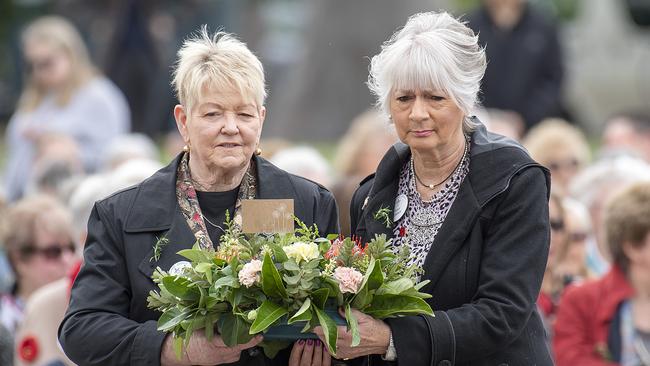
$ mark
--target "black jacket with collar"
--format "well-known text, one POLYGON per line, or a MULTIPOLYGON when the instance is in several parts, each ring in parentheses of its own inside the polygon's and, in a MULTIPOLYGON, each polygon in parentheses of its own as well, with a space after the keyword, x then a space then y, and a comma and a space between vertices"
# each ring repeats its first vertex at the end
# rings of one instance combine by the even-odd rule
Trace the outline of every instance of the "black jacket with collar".
MULTIPOLYGON (((469 171, 447 216, 435 239, 423 265, 424 273, 421 279, 432 281, 422 289, 433 296, 428 301, 434 310, 436 317, 414 316, 386 320, 391 328, 398 357, 398 364, 411 366, 448 365, 552 365, 544 328, 535 306, 544 272, 549 248, 549 225, 548 202, 550 184, 548 171, 532 160, 521 146, 512 141, 487 132, 482 125, 472 133, 469 171)), ((367 240, 382 232, 393 238, 393 229, 372 218, 375 212, 386 205, 393 211, 398 187, 400 169, 410 158, 410 149, 406 145, 399 143, 390 149, 381 162, 375 176, 362 183, 353 197, 351 206, 352 232, 367 240)), ((382 363, 377 356, 372 363, 382 363)))
MULTIPOLYGON (((176 173, 180 157, 138 185, 116 193, 95 204, 88 223, 88 235, 84 251, 84 263, 72 288, 70 304, 59 330, 59 339, 66 353, 72 361, 80 365, 159 365, 161 348, 165 334, 156 330, 156 322, 161 314, 147 308, 147 297, 150 291, 158 288, 150 278, 156 266, 168 271, 174 263, 185 259, 176 254, 179 250, 192 247, 195 238, 180 210, 175 195, 176 173), (154 260, 153 248, 158 239, 164 236, 169 240, 158 260, 154 260)), ((289 174, 261 158, 255 156, 258 175, 258 198, 265 199, 294 198, 294 214, 308 225, 316 223, 322 234, 339 233, 337 206, 331 193, 324 188, 306 179, 289 174)), ((270 363, 261 356, 253 358, 244 351, 238 365, 264 365, 270 363)), ((282 364, 280 354, 273 364, 282 364)))

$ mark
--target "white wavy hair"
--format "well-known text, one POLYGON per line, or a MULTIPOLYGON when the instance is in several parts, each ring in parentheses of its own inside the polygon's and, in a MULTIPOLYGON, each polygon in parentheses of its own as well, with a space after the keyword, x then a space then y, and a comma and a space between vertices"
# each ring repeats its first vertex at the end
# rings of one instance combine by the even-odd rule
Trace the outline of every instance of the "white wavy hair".
POLYGON ((235 88, 246 98, 248 98, 259 107, 263 106, 266 97, 265 80, 263 66, 259 60, 249 49, 246 44, 240 41, 232 34, 219 31, 210 35, 205 24, 197 33, 186 39, 178 52, 178 59, 174 70, 172 83, 179 100, 184 107, 190 110, 197 101, 204 89, 208 87, 218 91, 227 88, 235 88))
MULTIPOLYGON (((441 91, 451 98, 466 116, 470 116, 477 103, 478 94, 480 89, 480 82, 484 75, 487 63, 484 49, 478 45, 478 36, 464 23, 445 12, 428 12, 416 14, 410 17, 404 27, 393 34, 391 38, 382 45, 381 52, 371 59, 369 78, 367 83, 371 91, 376 97, 376 104, 384 113, 389 114, 390 99, 393 91, 398 89, 409 90, 428 90, 441 91)), ((468 117, 464 119, 463 128, 467 131, 475 127, 468 117)))

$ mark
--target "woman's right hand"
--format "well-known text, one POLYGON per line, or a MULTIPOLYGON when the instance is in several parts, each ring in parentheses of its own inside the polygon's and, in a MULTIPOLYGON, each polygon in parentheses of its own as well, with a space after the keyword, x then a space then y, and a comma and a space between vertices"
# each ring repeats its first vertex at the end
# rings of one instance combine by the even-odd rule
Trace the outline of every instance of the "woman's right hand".
POLYGON ((161 366, 168 366, 203 365, 216 365, 237 362, 243 350, 253 347, 262 341, 262 336, 258 335, 245 344, 241 344, 231 347, 226 346, 220 336, 214 335, 212 341, 208 341, 203 332, 194 332, 191 337, 188 346, 183 348, 184 352, 180 360, 177 358, 173 348, 173 337, 169 334, 164 340, 161 353, 161 366))
POLYGON ((292 351, 289 360, 289 366, 331 366, 331 357, 320 340, 308 339, 306 340, 300 340, 294 343, 292 351))

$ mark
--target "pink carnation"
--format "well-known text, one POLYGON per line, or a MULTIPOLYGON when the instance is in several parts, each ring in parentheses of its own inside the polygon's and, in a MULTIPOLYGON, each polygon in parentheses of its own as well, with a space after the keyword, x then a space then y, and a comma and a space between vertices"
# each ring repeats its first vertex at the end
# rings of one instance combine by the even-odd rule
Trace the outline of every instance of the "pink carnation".
POLYGON ((334 272, 334 277, 339 283, 339 287, 342 293, 357 293, 361 284, 363 280, 363 276, 360 272, 353 268, 347 267, 337 267, 334 272))
POLYGON ((262 268, 262 262, 259 260, 253 260, 250 262, 245 264, 238 274, 239 282, 247 288, 252 286, 260 281, 260 275, 262 268))

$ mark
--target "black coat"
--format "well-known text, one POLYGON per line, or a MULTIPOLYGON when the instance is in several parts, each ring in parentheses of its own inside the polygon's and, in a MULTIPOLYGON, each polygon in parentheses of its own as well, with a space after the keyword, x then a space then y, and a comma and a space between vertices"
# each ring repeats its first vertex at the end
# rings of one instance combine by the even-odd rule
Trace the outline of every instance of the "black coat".
POLYGON ((470 27, 478 34, 481 45, 485 47, 488 64, 481 88, 483 97, 482 104, 487 108, 496 108, 518 112, 523 118, 527 129, 545 118, 564 115, 561 102, 563 75, 564 74, 561 49, 556 25, 547 19, 534 6, 527 5, 519 22, 512 30, 501 30, 495 26, 484 6, 468 17, 470 27))
MULTIPOLYGON (((412 316, 386 320, 393 334, 399 365, 418 366, 441 365, 509 365, 513 366, 552 365, 542 322, 536 310, 536 302, 545 269, 549 246, 549 216, 548 212, 549 172, 533 161, 522 147, 512 141, 487 132, 482 125, 472 134, 469 172, 425 260, 423 278, 432 281, 422 289, 433 296, 428 302, 434 310, 436 317, 412 316)), ((393 229, 374 219, 373 214, 382 207, 388 206, 393 210, 398 187, 400 169, 410 158, 409 147, 398 142, 383 158, 374 177, 362 183, 353 197, 351 206, 352 230, 365 241, 382 232, 392 237, 393 229)), ((381 364, 377 356, 372 363, 381 364)))
MULTIPOLYGON (((59 330, 59 339, 68 357, 78 365, 159 365, 161 348, 165 334, 155 329, 160 313, 148 309, 146 298, 151 290, 158 288, 150 278, 156 266, 166 270, 183 258, 176 254, 179 250, 192 247, 195 238, 181 212, 175 194, 176 174, 179 158, 138 185, 114 194, 94 205, 88 224, 88 235, 84 251, 84 263, 72 288, 70 304, 59 330), (153 259, 153 246, 162 235, 169 240, 157 261, 153 259)), ((256 157, 258 176, 258 198, 267 199, 294 198, 294 214, 308 225, 316 223, 322 234, 339 233, 337 206, 331 193, 319 185, 281 170, 263 159, 256 157)), ((261 356, 252 359, 245 350, 237 365, 261 365, 269 363, 261 356)))

